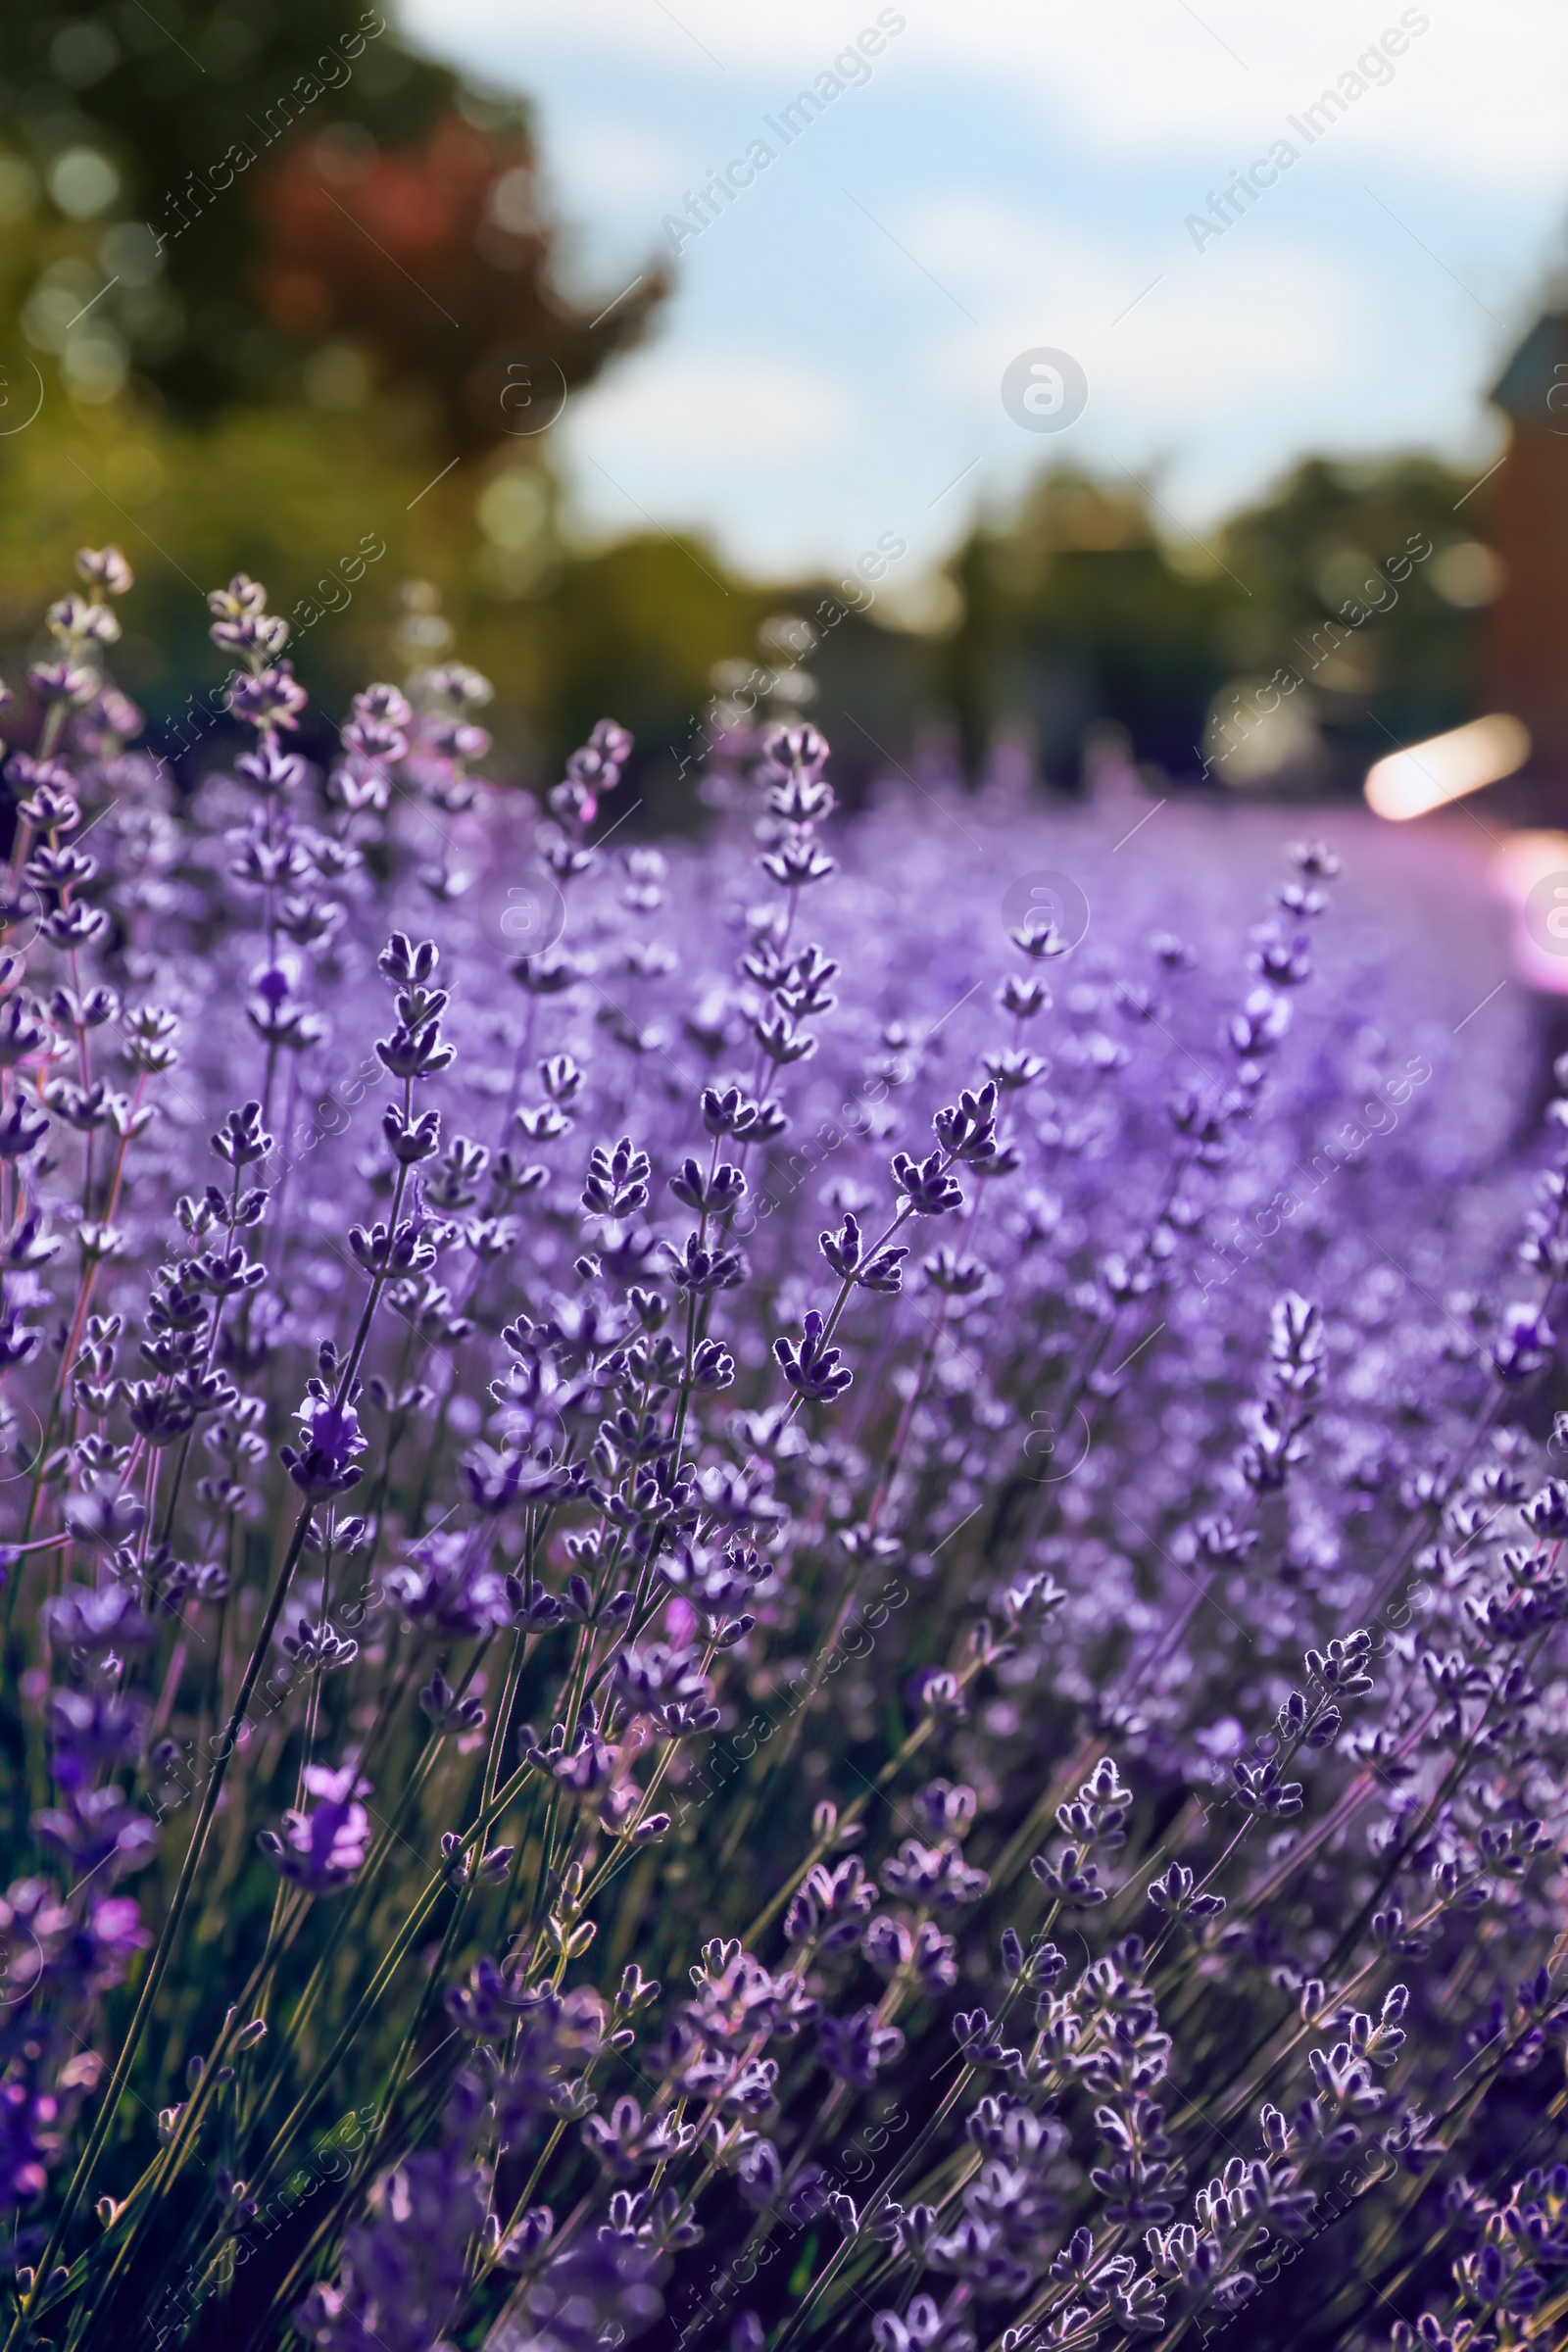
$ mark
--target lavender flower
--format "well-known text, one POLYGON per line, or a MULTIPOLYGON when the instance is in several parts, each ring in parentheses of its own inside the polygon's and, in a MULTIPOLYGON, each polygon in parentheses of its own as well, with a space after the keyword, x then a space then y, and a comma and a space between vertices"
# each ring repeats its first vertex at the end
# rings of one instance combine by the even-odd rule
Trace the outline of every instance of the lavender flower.
POLYGON ((360 1799, 370 1792, 370 1783, 357 1777, 357 1767, 350 1764, 334 1770, 319 1765, 306 1766, 303 1776, 304 1788, 318 1801, 311 1808, 291 1809, 284 1814, 285 1838, 269 1831, 259 1833, 258 1842, 278 1874, 311 1895, 336 1894, 350 1886, 365 1861, 369 1841, 369 1817, 360 1799))
POLYGON ((1568 1413, 1558 1414, 1568 1237, 1568 1063, 1541 1134, 1518 1141, 1535 1081, 1522 1002, 1495 996, 1489 922, 1437 844, 1419 914, 1348 812, 1342 848, 1289 850, 1264 810, 1206 815, 1040 805, 1003 770, 840 814, 817 730, 726 725, 704 782, 702 838, 607 841, 632 746, 606 721, 538 806, 482 779, 484 681, 447 662, 357 696, 334 751, 305 716, 283 621, 245 576, 212 605, 243 748, 175 803, 110 677, 124 559, 101 550, 54 609, 19 753, 0 966, 0 1343, 15 1881, 0 1906, 0 2188, 19 2208, 19 2327, 42 2337, 223 2336, 263 2231, 292 2233, 252 2276, 267 2296, 310 2246, 296 2331, 323 2346, 600 2345, 668 2325, 696 2352, 872 2335, 882 2352, 1244 2336, 1269 2352, 1373 2351, 1400 2304, 1419 2342, 1544 2341, 1559 2324, 1567 2204, 1547 2082, 1568 2033, 1560 1983, 1568 1413), (1004 905, 1018 876, 1070 873, 1095 914, 1079 937, 1004 905), (506 926, 512 881, 564 909, 562 941, 522 954, 506 926))

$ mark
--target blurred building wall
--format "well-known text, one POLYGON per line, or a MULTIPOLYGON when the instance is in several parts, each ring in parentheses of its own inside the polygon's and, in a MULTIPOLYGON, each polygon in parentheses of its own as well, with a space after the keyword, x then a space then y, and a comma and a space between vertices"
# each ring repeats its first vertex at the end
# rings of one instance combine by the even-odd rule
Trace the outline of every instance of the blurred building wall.
POLYGON ((1488 537, 1505 568, 1503 587, 1485 617, 1482 656, 1486 707, 1517 714, 1531 730, 1534 748, 1528 774, 1541 816, 1560 823, 1568 818, 1568 310, 1544 314, 1514 354, 1491 396, 1509 420, 1509 442, 1504 460, 1486 486, 1488 537))

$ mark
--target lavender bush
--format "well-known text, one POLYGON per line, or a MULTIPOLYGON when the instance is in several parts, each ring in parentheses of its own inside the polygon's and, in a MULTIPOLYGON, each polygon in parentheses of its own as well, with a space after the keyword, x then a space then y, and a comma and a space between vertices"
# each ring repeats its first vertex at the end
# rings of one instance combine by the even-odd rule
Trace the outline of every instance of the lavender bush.
POLYGON ((929 776, 836 824, 823 742, 804 724, 720 746, 705 843, 623 847, 625 734, 601 724, 542 811, 476 779, 485 682, 458 665, 361 694, 324 773, 292 749, 304 699, 257 583, 211 598, 241 743, 186 806, 134 742, 140 719, 104 672, 129 569, 108 548, 50 614, 41 737, 6 765, 16 802, 0 1015, 7 1466, 5 1775, 16 1875, 4 1897, 0 2170, 16 2266, 5 2345, 314 2345, 323 2352, 874 2345, 876 2351, 1560 2344, 1568 2326, 1561 1795, 1568 1753, 1556 1289, 1568 1267, 1563 1099, 1522 1147, 1530 1053, 1454 901, 1408 913, 1269 821, 1042 809, 1003 777, 968 797, 929 776))

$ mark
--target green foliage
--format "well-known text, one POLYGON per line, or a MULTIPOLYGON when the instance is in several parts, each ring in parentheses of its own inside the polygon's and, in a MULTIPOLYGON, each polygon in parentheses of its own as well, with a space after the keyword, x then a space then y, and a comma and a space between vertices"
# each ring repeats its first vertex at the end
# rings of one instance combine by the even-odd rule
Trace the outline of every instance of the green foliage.
POLYGON ((122 676, 157 723, 172 717, 190 687, 207 673, 205 591, 236 570, 235 550, 249 533, 259 542, 257 569, 271 582, 296 633, 293 650, 301 672, 328 700, 368 663, 384 666, 395 579, 413 568, 454 569, 453 542, 464 526, 448 507, 405 512, 419 488, 423 454, 349 419, 307 416, 286 407, 235 409, 203 432, 151 423, 121 410, 92 432, 51 382, 38 423, 0 449, 0 544, 8 570, 0 624, 14 646, 35 617, 45 582, 58 577, 81 543, 118 537, 138 566, 146 598, 123 649, 122 676), (342 612, 302 629, 298 603, 368 532, 380 534, 389 551, 342 612))
POLYGON ((975 530, 951 569, 963 601, 963 620, 941 662, 972 757, 1000 724, 1025 722, 1038 734, 1048 768, 1074 772, 1083 730, 1095 719, 1109 717, 1129 727, 1139 756, 1189 767, 1208 699, 1226 674, 1215 633, 1236 593, 1217 565, 1196 572, 1158 535, 1145 500, 1135 489, 1116 489, 1066 470, 1042 477, 1011 523, 975 530))
MULTIPOLYGON (((137 369, 179 414, 204 416, 276 386, 290 363, 289 343, 258 318, 253 277, 258 236, 244 182, 223 160, 237 147, 263 160, 292 125, 323 129, 329 121, 379 144, 397 146, 418 139, 459 93, 453 73, 410 54, 388 31, 381 12, 352 0, 268 0, 265 6, 161 0, 155 13, 127 1, 85 14, 62 0, 0 11, 0 76, 9 87, 14 160, 52 200, 46 217, 28 207, 18 260, 122 276, 110 306, 114 329, 130 347, 137 369)), ((513 102, 503 113, 520 128, 524 110, 513 102)), ((14 178, 12 205, 20 208, 26 184, 14 178)))
POLYGON ((1485 557, 1476 555, 1475 520, 1458 505, 1473 477, 1423 456, 1403 456, 1360 466, 1304 460, 1277 495, 1243 512, 1224 531, 1223 555, 1252 594, 1225 613, 1218 639, 1234 669, 1264 672, 1292 663, 1322 700, 1326 723, 1376 754, 1387 747, 1384 727, 1403 740, 1457 723, 1471 709, 1475 611, 1492 588, 1485 557))

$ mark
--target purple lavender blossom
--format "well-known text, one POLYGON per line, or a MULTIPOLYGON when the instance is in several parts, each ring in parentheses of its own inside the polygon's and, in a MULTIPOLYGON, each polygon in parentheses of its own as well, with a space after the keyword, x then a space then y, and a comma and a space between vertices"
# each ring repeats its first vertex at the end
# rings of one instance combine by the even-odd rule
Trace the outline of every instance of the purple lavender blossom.
POLYGON ((370 1783, 357 1777, 357 1766, 349 1764, 333 1770, 319 1765, 306 1766, 303 1776, 304 1789, 318 1800, 311 1808, 292 1808, 284 1814, 284 1838, 265 1830, 257 1840, 278 1874, 310 1895, 337 1894, 350 1886, 365 1861, 370 1838, 369 1816, 360 1799, 370 1792, 370 1783))

